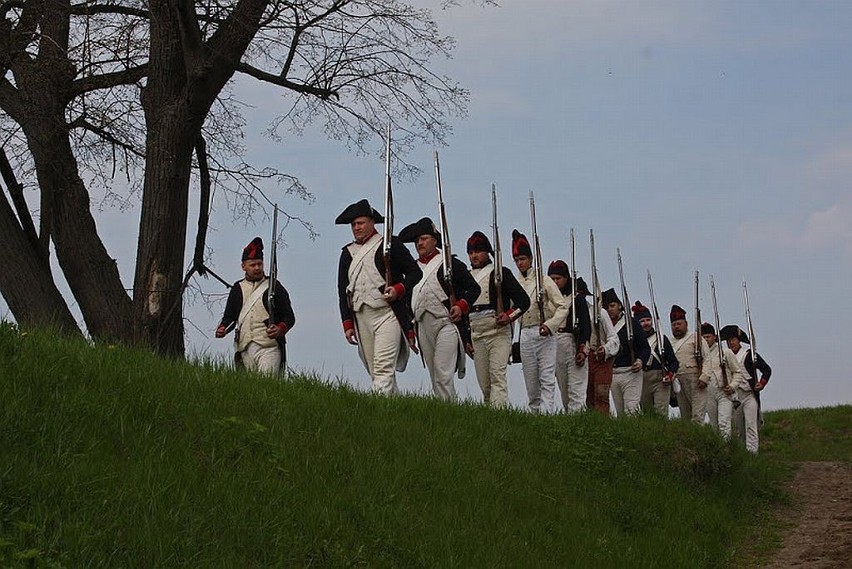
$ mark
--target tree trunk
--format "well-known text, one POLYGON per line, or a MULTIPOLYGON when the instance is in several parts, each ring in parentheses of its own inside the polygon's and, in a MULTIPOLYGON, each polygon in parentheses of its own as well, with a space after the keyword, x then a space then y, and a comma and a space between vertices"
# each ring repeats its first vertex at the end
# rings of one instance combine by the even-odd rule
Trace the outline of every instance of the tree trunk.
POLYGON ((0 292, 7 303, 19 325, 24 328, 36 327, 41 328, 51 327, 68 334, 81 334, 77 324, 55 284, 46 262, 39 254, 34 245, 26 236, 7 200, 0 193, 0 241, 3 245, 0 249, 0 292))

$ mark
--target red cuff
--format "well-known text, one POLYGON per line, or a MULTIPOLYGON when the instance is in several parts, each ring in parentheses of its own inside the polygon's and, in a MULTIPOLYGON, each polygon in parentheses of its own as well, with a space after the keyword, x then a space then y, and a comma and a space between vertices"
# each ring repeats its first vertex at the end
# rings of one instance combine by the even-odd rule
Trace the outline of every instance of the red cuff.
POLYGON ((354 325, 353 320, 349 319, 344 321, 343 320, 342 326, 343 324, 344 331, 346 331, 354 329, 354 325))
POLYGON ((416 337, 415 330, 412 328, 407 331, 406 336, 408 340, 412 340, 416 337))
POLYGON ((276 324, 276 326, 279 330, 279 337, 285 335, 287 331, 287 325, 283 322, 279 322, 281 323, 276 324))
POLYGON ((760 384, 761 389, 769 382, 763 378, 761 378, 758 383, 759 386, 760 384))
POLYGON ((405 288, 403 284, 402 283, 398 283, 390 286, 396 291, 398 298, 403 298, 405 294, 405 288))
POLYGON ((467 315, 469 312, 470 307, 468 302, 464 299, 460 299, 456 302, 455 306, 459 307, 462 313, 462 315, 467 315))

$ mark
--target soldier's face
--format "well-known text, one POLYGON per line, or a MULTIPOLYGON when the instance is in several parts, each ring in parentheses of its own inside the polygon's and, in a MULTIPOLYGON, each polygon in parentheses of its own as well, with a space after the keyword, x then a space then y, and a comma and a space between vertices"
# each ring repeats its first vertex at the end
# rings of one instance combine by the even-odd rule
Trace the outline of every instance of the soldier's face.
POLYGON ((646 317, 639 319, 639 325, 643 331, 648 332, 652 330, 653 323, 651 317, 646 317))
POLYGON ((365 242, 373 233, 375 229, 375 222, 372 218, 365 216, 361 216, 351 222, 351 227, 354 238, 356 242, 361 243, 365 242))
POLYGON ((241 265, 245 273, 247 280, 252 281, 256 281, 261 280, 264 276, 264 263, 262 259, 248 259, 250 260, 243 261, 241 265))
POLYGON ((683 319, 679 319, 671 323, 672 332, 675 338, 680 338, 684 336, 688 330, 687 321, 683 319))
POLYGON ((606 308, 607 312, 612 320, 617 320, 622 312, 621 304, 617 302, 610 302, 606 308))
POLYGON ((485 251, 468 251, 469 260, 472 268, 481 268, 487 265, 489 261, 489 253, 485 251))
POLYGON ((437 248, 437 240, 434 236, 427 234, 423 235, 420 235, 415 243, 417 253, 422 257, 430 256, 437 248))
POLYGON ((707 333, 709 334, 702 334, 702 336, 710 347, 712 347, 716 342, 716 336, 715 334, 711 334, 707 333))
POLYGON ((524 255, 519 255, 514 257, 514 261, 519 271, 526 273, 531 267, 531 257, 524 255))
POLYGON ((741 347, 741 343, 739 339, 735 337, 730 337, 726 341, 728 348, 735 352, 735 353, 739 351, 741 347))
POLYGON ((562 275, 554 274, 549 276, 559 288, 563 289, 568 286, 569 282, 568 278, 562 275))

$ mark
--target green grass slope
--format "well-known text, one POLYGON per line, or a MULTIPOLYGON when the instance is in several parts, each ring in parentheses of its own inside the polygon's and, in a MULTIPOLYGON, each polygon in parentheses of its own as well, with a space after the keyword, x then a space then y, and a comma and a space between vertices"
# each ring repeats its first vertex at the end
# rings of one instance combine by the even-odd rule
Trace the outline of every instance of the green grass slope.
POLYGON ((833 461, 852 462, 852 405, 843 405, 833 407, 798 409, 769 412, 765 414, 765 423, 761 433, 761 453, 780 460, 795 462, 806 461, 833 461))
POLYGON ((543 417, 412 397, 376 397, 306 379, 280 381, 227 370, 168 361, 137 351, 96 347, 43 334, 22 335, 9 325, 0 325, 0 566, 133 567, 175 566, 246 567, 295 566, 446 567, 726 567, 742 544, 743 530, 780 497, 781 470, 769 459, 753 457, 702 428, 645 417, 615 422, 592 414, 543 417))

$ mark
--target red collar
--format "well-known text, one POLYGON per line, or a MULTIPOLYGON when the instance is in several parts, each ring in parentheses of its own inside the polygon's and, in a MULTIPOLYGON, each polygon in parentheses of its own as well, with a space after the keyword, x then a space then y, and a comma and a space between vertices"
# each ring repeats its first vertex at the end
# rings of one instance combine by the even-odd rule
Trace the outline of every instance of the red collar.
POLYGON ((422 256, 419 257, 419 261, 424 264, 428 263, 430 261, 436 256, 438 255, 439 251, 438 249, 435 249, 432 253, 426 257, 422 256))

